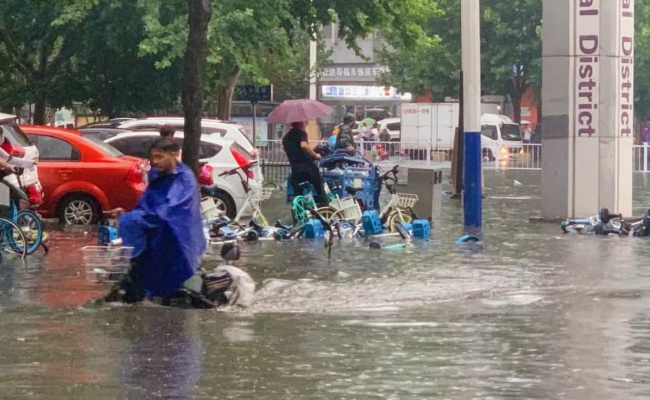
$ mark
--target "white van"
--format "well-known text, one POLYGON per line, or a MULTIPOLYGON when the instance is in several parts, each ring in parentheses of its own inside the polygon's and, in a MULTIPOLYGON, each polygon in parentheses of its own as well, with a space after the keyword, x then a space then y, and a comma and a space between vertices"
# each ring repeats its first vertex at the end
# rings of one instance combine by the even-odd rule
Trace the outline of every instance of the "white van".
POLYGON ((520 126, 515 123, 507 116, 496 114, 483 114, 481 118, 481 130, 482 136, 481 138, 483 161, 493 161, 498 158, 501 161, 515 160, 523 149, 523 144, 520 126))
MULTIPOLYGON (((432 151, 443 152, 451 152, 453 147, 455 134, 458 126, 459 114, 459 103, 412 103, 402 105, 401 128, 401 141, 403 148, 408 149, 408 154, 413 158, 422 158, 429 143, 432 151)), ((481 134, 482 154, 484 161, 504 160, 515 160, 523 148, 522 137, 519 125, 515 124, 509 117, 499 114, 483 113, 481 120, 481 134)), ((489 104, 482 104, 482 109, 490 110, 493 106, 489 104)))

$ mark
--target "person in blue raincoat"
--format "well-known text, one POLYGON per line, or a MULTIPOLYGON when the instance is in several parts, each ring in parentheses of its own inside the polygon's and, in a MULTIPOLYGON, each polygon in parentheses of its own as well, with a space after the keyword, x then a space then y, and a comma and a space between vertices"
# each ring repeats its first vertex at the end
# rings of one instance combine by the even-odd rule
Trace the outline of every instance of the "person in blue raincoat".
POLYGON ((131 273, 120 285, 122 301, 133 303, 148 298, 159 297, 168 301, 182 288, 185 281, 192 277, 200 265, 200 259, 206 248, 200 209, 200 193, 196 178, 191 169, 176 159, 180 148, 172 139, 162 137, 153 143, 150 150, 152 168, 149 174, 148 187, 133 210, 121 216, 119 226, 119 233, 125 246, 134 247, 131 273))

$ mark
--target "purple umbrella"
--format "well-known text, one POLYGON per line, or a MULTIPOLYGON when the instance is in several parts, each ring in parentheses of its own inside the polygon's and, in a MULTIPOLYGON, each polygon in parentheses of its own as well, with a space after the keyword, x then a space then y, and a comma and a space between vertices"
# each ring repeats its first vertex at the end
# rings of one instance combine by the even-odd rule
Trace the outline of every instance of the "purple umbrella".
POLYGON ((294 122, 307 121, 312 119, 325 117, 331 114, 334 110, 330 107, 316 100, 304 99, 297 99, 295 100, 286 100, 272 111, 267 118, 268 123, 278 124, 282 123, 287 124, 294 122))

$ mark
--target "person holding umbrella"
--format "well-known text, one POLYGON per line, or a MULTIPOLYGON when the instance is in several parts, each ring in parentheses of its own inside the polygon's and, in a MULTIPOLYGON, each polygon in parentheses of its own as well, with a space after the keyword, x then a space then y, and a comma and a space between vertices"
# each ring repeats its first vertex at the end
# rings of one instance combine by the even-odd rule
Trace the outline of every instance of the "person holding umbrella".
POLYGON ((309 99, 297 99, 295 100, 286 100, 272 111, 267 118, 268 123, 277 123, 290 124, 291 128, 285 135, 282 140, 284 150, 287 155, 291 169, 291 174, 289 182, 295 194, 301 194, 299 185, 304 182, 310 182, 317 193, 315 201, 319 204, 326 204, 327 199, 319 169, 315 162, 321 158, 309 145, 308 136, 305 130, 305 121, 328 116, 333 112, 332 108, 318 101, 309 99))
POLYGON ((291 174, 289 179, 289 183, 293 189, 293 194, 300 194, 300 184, 304 182, 309 182, 313 186, 317 193, 315 200, 319 205, 326 204, 327 198, 320 173, 315 161, 321 158, 320 154, 315 153, 309 144, 304 122, 293 122, 290 129, 282 140, 283 147, 289 161, 291 169, 291 174))

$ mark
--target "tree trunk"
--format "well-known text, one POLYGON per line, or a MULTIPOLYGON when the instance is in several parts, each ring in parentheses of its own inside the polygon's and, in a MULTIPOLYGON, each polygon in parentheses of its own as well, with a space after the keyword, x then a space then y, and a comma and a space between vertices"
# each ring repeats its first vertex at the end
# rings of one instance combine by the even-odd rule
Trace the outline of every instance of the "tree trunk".
POLYGON ((234 91, 236 85, 241 71, 237 66, 234 71, 228 79, 225 86, 219 86, 217 89, 217 118, 223 120, 229 120, 231 115, 231 111, 232 99, 234 91))
POLYGON ((189 9, 188 21, 189 31, 187 46, 184 58, 184 66, 182 96, 182 103, 185 117, 184 140, 182 156, 183 162, 191 168, 198 177, 198 162, 201 133, 201 122, 203 107, 203 69, 206 53, 208 24, 212 15, 211 0, 187 0, 189 9))
POLYGON ((512 104, 513 108, 513 119, 515 123, 520 124, 521 122, 521 103, 524 93, 528 86, 526 82, 526 79, 520 76, 513 76, 509 81, 508 87, 507 87, 512 104))
POLYGON ((46 125, 46 102, 43 96, 39 95, 35 102, 33 118, 33 125, 46 125))
POLYGON ((513 119, 515 123, 520 124, 521 122, 521 96, 513 96, 515 97, 511 97, 513 109, 513 119))

